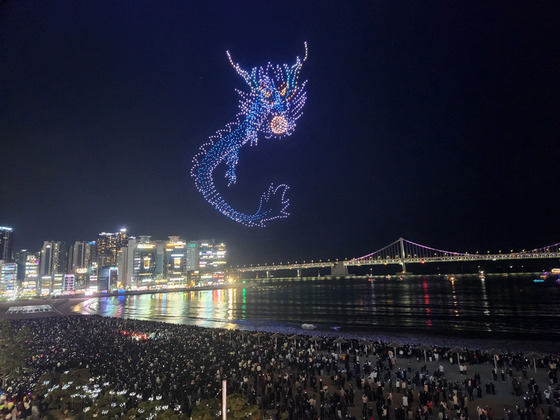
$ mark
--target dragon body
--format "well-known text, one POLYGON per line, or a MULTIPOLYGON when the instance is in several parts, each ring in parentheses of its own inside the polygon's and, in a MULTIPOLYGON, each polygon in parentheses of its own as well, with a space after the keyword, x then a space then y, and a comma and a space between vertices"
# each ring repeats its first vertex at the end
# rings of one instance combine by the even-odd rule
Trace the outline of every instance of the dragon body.
POLYGON ((261 196, 257 211, 251 215, 237 210, 227 203, 217 190, 214 183, 214 172, 224 163, 227 167, 225 174, 229 185, 236 183, 236 167, 238 163, 240 150, 245 144, 256 145, 260 136, 280 139, 290 135, 294 132, 297 119, 302 115, 302 110, 306 100, 305 83, 298 83, 298 77, 303 63, 307 57, 307 47, 305 43, 305 55, 302 61, 298 56, 294 65, 273 65, 269 62, 266 66, 256 67, 247 72, 233 61, 228 51, 229 62, 250 87, 249 91, 236 91, 240 94, 239 111, 236 122, 227 124, 225 129, 219 131, 201 146, 194 158, 191 173, 197 188, 208 202, 223 214, 233 220, 248 226, 264 227, 271 220, 288 217, 289 200, 285 197, 289 187, 285 184, 271 185, 261 196))

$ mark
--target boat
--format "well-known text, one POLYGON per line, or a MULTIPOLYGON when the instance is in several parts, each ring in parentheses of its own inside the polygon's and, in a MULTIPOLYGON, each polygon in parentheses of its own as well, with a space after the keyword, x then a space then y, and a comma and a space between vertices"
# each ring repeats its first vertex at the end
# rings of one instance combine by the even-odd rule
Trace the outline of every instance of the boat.
POLYGON ((301 325, 302 329, 313 330, 317 328, 314 324, 312 324, 305 323, 301 325))

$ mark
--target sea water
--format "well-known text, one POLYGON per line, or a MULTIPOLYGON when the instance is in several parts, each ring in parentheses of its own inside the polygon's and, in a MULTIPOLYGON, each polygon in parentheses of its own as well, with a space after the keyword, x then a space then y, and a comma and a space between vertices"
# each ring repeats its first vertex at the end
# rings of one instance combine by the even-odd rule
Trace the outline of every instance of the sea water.
POLYGON ((556 280, 550 278, 543 282, 534 282, 535 276, 519 275, 457 276, 459 277, 435 276, 378 277, 296 278, 250 280, 222 289, 112 296, 91 299, 77 306, 74 310, 79 313, 196 325, 204 327, 271 331, 288 333, 327 334, 415 343, 424 342, 453 345, 462 344, 469 347, 500 347, 505 350, 560 351, 560 288, 556 280), (310 332, 300 328, 303 323, 316 325, 317 329, 310 332))

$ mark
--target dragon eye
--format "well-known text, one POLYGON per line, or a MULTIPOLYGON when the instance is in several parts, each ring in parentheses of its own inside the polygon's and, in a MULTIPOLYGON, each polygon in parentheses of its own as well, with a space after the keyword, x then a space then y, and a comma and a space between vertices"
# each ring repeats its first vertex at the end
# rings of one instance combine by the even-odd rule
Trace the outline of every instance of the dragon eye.
POLYGON ((271 97, 272 93, 272 90, 268 88, 265 84, 261 84, 259 87, 260 92, 264 94, 264 95, 267 99, 271 97))
POLYGON ((284 82, 278 87, 278 91, 282 97, 286 96, 287 92, 287 84, 288 83, 284 82))

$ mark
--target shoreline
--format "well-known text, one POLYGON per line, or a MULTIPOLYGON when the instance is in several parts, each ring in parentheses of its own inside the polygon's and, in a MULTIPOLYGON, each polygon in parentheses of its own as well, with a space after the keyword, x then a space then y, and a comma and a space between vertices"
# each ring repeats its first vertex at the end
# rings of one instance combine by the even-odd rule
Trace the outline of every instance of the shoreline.
MULTIPOLYGON (((202 328, 212 328, 244 331, 277 333, 281 334, 307 336, 318 336, 336 338, 387 342, 396 341, 402 344, 415 346, 425 344, 440 347, 451 347, 458 346, 473 350, 479 349, 483 351, 496 348, 508 353, 518 353, 537 352, 543 354, 560 354, 560 340, 526 339, 512 337, 502 337, 490 338, 456 334, 416 332, 414 333, 386 331, 381 330, 377 332, 356 332, 340 330, 312 329, 304 329, 299 326, 278 326, 267 324, 253 324, 242 322, 228 321, 227 324, 234 324, 236 328, 227 328, 216 321, 215 326, 206 326, 202 328)), ((106 294, 101 296, 44 298, 15 300, 11 301, 0 301, 0 319, 16 320, 43 317, 79 315, 84 316, 103 316, 96 314, 86 314, 75 312, 73 308, 82 303, 108 296, 106 294), (8 313, 9 309, 15 307, 37 306, 38 305, 51 305, 52 311, 45 312, 33 312, 29 313, 21 312, 8 313)), ((172 324, 177 324, 157 319, 142 319, 143 321, 162 322, 172 324)), ((203 290, 221 289, 224 287, 208 287, 203 290)), ((190 323, 184 323, 184 325, 197 325, 195 320, 190 323)))
POLYGON ((233 285, 223 285, 221 286, 209 286, 193 288, 183 288, 155 290, 130 291, 122 292, 100 293, 87 296, 82 295, 51 297, 36 297, 27 299, 5 300, 0 300, 0 319, 19 319, 48 316, 59 316, 72 315, 77 314, 72 311, 72 307, 89 300, 107 297, 136 295, 181 292, 186 292, 225 289, 233 285), (13 307, 34 306, 39 305, 51 305, 55 311, 36 313, 8 313, 8 310, 13 307))

